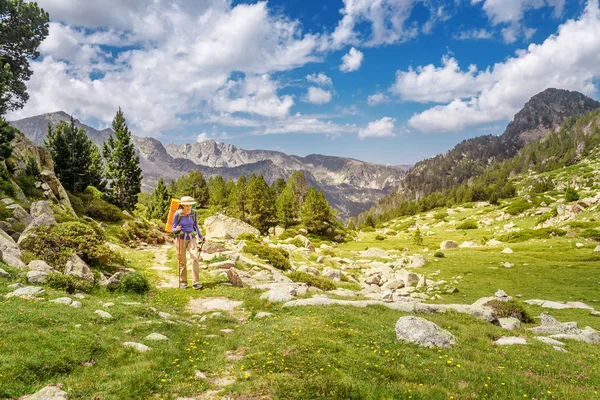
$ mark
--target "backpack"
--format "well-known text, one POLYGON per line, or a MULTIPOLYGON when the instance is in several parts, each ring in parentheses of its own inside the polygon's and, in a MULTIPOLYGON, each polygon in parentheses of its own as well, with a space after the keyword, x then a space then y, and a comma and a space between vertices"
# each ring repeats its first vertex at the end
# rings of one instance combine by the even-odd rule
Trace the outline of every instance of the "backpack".
MULTIPOLYGON (((181 210, 179 209, 174 212, 173 218, 170 218, 172 222, 175 218, 177 222, 177 226, 181 220, 182 216, 181 210)), ((191 213, 193 221, 195 227, 198 225, 197 212, 194 208, 193 210, 192 208, 191 213)), ((172 229, 173 224, 171 221, 170 225, 167 221, 168 228, 169 228, 167 232, 173 233, 171 234, 176 237, 181 233, 179 232, 173 232, 172 229)), ((190 234, 194 237, 198 234, 195 230, 190 234)))

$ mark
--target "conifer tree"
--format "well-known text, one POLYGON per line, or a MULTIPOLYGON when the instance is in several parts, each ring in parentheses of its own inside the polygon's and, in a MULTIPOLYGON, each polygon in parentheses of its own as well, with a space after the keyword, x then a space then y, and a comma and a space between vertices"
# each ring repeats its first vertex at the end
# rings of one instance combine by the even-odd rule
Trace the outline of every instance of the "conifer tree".
POLYGON ((247 201, 248 222, 259 230, 263 231, 267 229, 274 215, 275 203, 272 192, 261 174, 257 176, 252 174, 248 181, 246 189, 247 201))
POLYGON ((147 218, 152 219, 158 219, 162 220, 166 218, 169 210, 170 206, 171 195, 162 177, 160 177, 156 188, 153 192, 151 196, 150 200, 148 204, 147 214, 147 218))
POLYGON ((12 153, 12 147, 11 143, 15 136, 17 131, 17 129, 8 124, 3 117, 0 116, 0 162, 10 157, 12 153))
POLYGON ((122 209, 132 211, 135 207, 137 196, 141 191, 142 171, 139 165, 139 157, 135 155, 135 150, 131 138, 131 134, 127 125, 121 108, 119 108, 113 121, 112 126, 114 133, 110 135, 103 147, 103 155, 106 161, 106 177, 109 182, 108 196, 111 201, 122 209))
POLYGON ((280 223, 286 227, 292 225, 298 217, 296 199, 293 188, 289 185, 286 185, 282 192, 278 197, 276 201, 276 215, 280 223))
POLYGON ((247 200, 246 191, 246 186, 247 182, 245 176, 241 176, 238 180, 235 186, 232 190, 229 195, 228 215, 234 218, 239 219, 243 221, 247 221, 247 215, 246 204, 247 200))
POLYGON ((274 184, 273 182, 272 188, 275 198, 278 198, 283 191, 287 184, 284 178, 278 178, 274 184))
POLYGON ((191 172, 186 176, 181 177, 177 182, 177 187, 176 191, 182 195, 188 195, 192 197, 196 200, 198 207, 204 207, 208 205, 209 199, 209 192, 207 183, 203 175, 200 171, 196 170, 191 172))
POLYGON ((227 206, 227 195, 226 191, 225 182, 222 176, 210 177, 208 184, 209 196, 209 204, 223 209, 227 206))
POLYGON ((69 124, 63 121, 53 127, 49 124, 46 138, 43 145, 50 151, 55 165, 55 171, 57 176, 66 189, 75 193, 83 192, 89 186, 93 186, 103 191, 105 185, 102 174, 102 163, 98 147, 91 141, 83 127, 76 127, 75 120, 72 116, 69 124))
POLYGON ((302 209, 302 221, 307 227, 310 232, 323 232, 333 224, 335 216, 334 212, 328 204, 322 191, 318 191, 314 188, 310 188, 307 193, 302 209))

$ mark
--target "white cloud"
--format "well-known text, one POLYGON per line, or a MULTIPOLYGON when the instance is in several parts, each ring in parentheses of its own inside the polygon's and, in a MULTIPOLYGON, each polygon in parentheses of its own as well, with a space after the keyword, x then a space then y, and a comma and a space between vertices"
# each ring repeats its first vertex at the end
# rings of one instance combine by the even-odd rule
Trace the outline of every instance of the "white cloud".
POLYGON ((484 28, 479 29, 475 29, 466 31, 463 31, 458 34, 453 37, 458 40, 485 39, 489 39, 493 37, 493 33, 484 28))
POLYGON ((379 92, 372 95, 368 96, 367 101, 368 105, 372 106, 389 101, 389 98, 383 93, 379 92))
POLYGON ((369 137, 390 137, 395 136, 394 131, 394 127, 395 119, 388 117, 384 117, 379 120, 368 123, 367 127, 359 130, 358 135, 359 138, 362 139, 369 137))
POLYGON ((198 134, 196 142, 202 142, 208 140, 210 140, 210 136, 205 132, 201 132, 203 133, 198 134))
POLYGON ((28 84, 30 99, 25 108, 10 115, 11 120, 62 109, 85 119, 97 119, 109 125, 118 107, 122 107, 134 134, 158 136, 161 130, 171 129, 180 125, 180 115, 196 112, 210 112, 213 106, 230 113, 240 112, 279 117, 288 114, 294 103, 290 96, 278 96, 276 83, 267 81, 264 88, 257 87, 262 75, 289 70, 321 59, 318 35, 302 34, 299 22, 270 13, 265 2, 238 5, 232 8, 227 0, 202 1, 182 0, 177 1, 155 0, 149 3, 139 0, 108 0, 104 2, 81 2, 74 0, 43 0, 39 3, 64 23, 52 22, 49 38, 40 46, 43 58, 31 64, 34 74, 28 84), (113 54, 103 52, 101 45, 116 47, 120 52, 113 54), (243 83, 230 78, 235 71, 246 75, 243 83), (132 47, 119 48, 126 44, 132 47))
MULTIPOLYGON (((527 39, 532 35, 532 31, 524 27, 521 22, 526 11, 546 7, 554 8, 554 17, 560 17, 563 12, 565 0, 483 0, 483 9, 487 16, 494 25, 505 24, 509 24, 502 29, 502 34, 506 43, 512 43, 516 41, 521 34, 527 39)), ((471 4, 477 4, 482 2, 482 0, 471 0, 471 4)))
POLYGON ((359 69, 362 63, 363 59, 363 53, 353 47, 352 47, 348 53, 342 57, 342 65, 340 65, 340 70, 343 72, 350 72, 355 71, 359 69))
POLYGON ((457 60, 446 55, 442 60, 442 67, 437 67, 432 64, 420 66, 415 70, 411 67, 406 71, 396 71, 396 81, 389 90, 394 94, 399 96, 403 101, 430 102, 446 102, 458 98, 470 97, 478 93, 486 85, 491 83, 488 70, 480 73, 475 65, 469 65, 468 69, 464 72, 460 70, 457 60))
POLYGON ((330 136, 337 136, 349 133, 356 133, 358 129, 355 124, 338 124, 331 121, 325 121, 321 118, 297 114, 284 119, 268 121, 264 127, 254 130, 253 133, 261 135, 268 134, 298 133, 303 134, 324 134, 330 136))
POLYGON ((314 104, 325 104, 331 101, 332 96, 332 92, 316 87, 309 87, 307 94, 304 100, 306 102, 314 104))
POLYGON ((325 86, 332 86, 332 79, 322 72, 318 74, 314 73, 306 76, 306 79, 310 82, 318 85, 325 86))
MULTIPOLYGON (((526 50, 518 52, 516 56, 496 65, 483 73, 453 71, 456 79, 463 78, 463 85, 454 88, 456 93, 473 93, 473 97, 467 100, 456 99, 449 104, 431 108, 410 118, 409 125, 424 132, 450 132, 476 125, 510 119, 523 105, 532 96, 550 87, 575 90, 591 96, 598 92, 595 83, 600 77, 600 11, 597 0, 590 0, 580 19, 567 21, 558 28, 558 33, 549 37, 541 44, 530 44, 526 50)), ((447 90, 439 90, 439 85, 423 85, 418 92, 410 92, 413 98, 420 98, 435 101, 437 96, 441 97, 447 90)))

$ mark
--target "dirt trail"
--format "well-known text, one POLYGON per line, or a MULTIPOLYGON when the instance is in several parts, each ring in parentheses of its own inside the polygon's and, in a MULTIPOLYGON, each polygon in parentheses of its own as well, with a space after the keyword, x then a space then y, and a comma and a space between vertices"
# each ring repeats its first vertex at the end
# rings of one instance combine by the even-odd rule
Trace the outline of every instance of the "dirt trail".
POLYGON ((173 271, 166 265, 168 260, 167 252, 172 245, 166 244, 156 248, 154 257, 155 265, 149 269, 157 271, 159 276, 159 281, 156 288, 177 288, 179 284, 178 279, 177 270, 173 271))

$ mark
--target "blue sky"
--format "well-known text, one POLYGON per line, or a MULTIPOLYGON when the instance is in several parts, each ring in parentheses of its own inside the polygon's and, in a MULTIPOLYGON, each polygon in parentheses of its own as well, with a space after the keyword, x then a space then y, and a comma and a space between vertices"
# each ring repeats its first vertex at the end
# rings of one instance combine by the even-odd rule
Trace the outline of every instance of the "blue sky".
POLYGON ((31 98, 24 109, 8 117, 15 119, 63 109, 97 128, 107 127, 120 105, 135 135, 152 136, 166 143, 183 143, 212 139, 248 149, 270 149, 303 156, 313 153, 350 157, 390 165, 410 164, 447 150, 466 138, 487 134, 500 134, 512 117, 530 97, 550 86, 579 91, 596 98, 600 66, 600 13, 597 0, 371 0, 291 1, 275 0, 268 2, 216 0, 109 0, 83 3, 76 0, 37 0, 51 15, 50 35, 41 47, 42 57, 33 63, 34 75, 28 85, 31 98))

